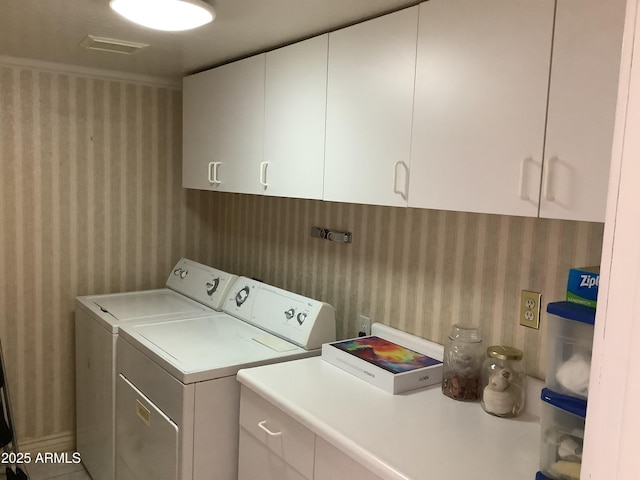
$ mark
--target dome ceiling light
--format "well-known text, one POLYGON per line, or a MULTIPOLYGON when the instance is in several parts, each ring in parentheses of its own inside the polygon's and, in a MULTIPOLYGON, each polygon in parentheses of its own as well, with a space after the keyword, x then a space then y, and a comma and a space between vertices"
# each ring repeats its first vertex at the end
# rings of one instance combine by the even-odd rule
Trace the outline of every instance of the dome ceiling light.
POLYGON ((196 28, 211 22, 215 17, 215 11, 210 5, 201 0, 110 0, 109 4, 112 9, 127 19, 137 24, 153 29, 167 31, 182 31, 196 28))

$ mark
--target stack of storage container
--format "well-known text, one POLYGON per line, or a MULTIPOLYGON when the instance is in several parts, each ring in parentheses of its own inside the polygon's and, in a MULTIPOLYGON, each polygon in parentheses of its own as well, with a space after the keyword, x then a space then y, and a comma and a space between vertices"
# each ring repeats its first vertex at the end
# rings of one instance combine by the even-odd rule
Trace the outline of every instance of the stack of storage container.
POLYGON ((583 445, 590 368, 595 316, 595 309, 568 302, 557 302, 548 304, 548 329, 547 340, 548 356, 546 376, 546 386, 542 391, 541 428, 541 470, 535 479, 539 480, 579 480, 583 445))
POLYGON ((567 301, 548 304, 546 387, 542 390, 541 427, 541 449, 540 470, 536 476, 536 480, 579 480, 581 467, 587 402, 599 278, 599 269, 595 267, 570 270, 567 292, 567 301))

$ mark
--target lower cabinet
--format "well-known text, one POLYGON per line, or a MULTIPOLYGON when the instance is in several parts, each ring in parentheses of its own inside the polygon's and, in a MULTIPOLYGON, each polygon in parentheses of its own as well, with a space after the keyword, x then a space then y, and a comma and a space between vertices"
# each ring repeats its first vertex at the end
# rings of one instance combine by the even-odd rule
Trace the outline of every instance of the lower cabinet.
POLYGON ((383 480, 357 462, 320 437, 316 437, 315 457, 314 476, 314 480, 334 480, 338 479, 361 480, 383 480))
POLYGON ((332 480, 339 479, 362 480, 382 480, 380 478, 324 440, 307 428, 245 386, 242 386, 240 405, 240 430, 238 476, 238 480, 332 480))
POLYGON ((239 480, 268 479, 285 479, 289 480, 306 479, 311 480, 313 476, 315 434, 311 431, 252 391, 243 386, 241 390, 240 409, 239 480))
POLYGON ((240 427, 239 450, 239 463, 238 480, 276 479, 289 480, 310 480, 311 477, 305 477, 286 462, 283 458, 273 451, 264 443, 252 435, 245 429, 240 427))

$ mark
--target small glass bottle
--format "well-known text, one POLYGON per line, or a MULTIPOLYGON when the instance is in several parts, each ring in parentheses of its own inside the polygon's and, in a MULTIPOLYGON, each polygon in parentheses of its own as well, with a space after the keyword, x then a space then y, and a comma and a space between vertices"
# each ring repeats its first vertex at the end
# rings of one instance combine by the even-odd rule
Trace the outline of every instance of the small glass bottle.
POLYGON ((505 417, 516 417, 523 411, 525 400, 525 384, 526 378, 522 365, 523 352, 513 347, 505 346, 489 346, 487 350, 487 357, 483 363, 482 376, 482 396, 481 405, 486 412, 496 416, 505 417))
POLYGON ((479 399, 480 395, 481 370, 484 353, 481 344, 481 334, 477 328, 455 324, 452 328, 449 337, 450 341, 445 347, 443 361, 443 371, 442 390, 443 394, 456 400, 471 401, 479 399))

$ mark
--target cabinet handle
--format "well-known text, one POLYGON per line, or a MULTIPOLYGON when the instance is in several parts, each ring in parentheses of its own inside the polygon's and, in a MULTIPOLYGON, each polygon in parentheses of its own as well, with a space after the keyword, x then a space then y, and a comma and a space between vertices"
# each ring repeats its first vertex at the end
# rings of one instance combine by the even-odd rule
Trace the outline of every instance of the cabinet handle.
POLYGON ((530 199, 526 188, 527 170, 527 165, 534 160, 530 157, 525 157, 521 162, 520 174, 519 195, 520 198, 525 201, 529 201, 530 199))
POLYGON ((266 173, 267 175, 267 167, 269 164, 269 162, 261 162, 260 167, 260 177, 259 181, 262 186, 266 188, 268 186, 266 173))
POLYGON ((218 179, 218 168, 221 163, 222 162, 210 162, 208 165, 208 177, 209 183, 219 184, 221 183, 218 179))
POLYGON ((552 174, 552 169, 554 164, 558 161, 558 157, 552 155, 546 162, 544 169, 543 190, 542 194, 544 199, 551 202, 556 200, 555 198, 551 184, 552 174))
POLYGON ((258 423, 258 427, 260 428, 268 434, 268 435, 273 436, 281 436, 282 434, 282 432, 273 432, 266 427, 265 425, 267 421, 268 420, 264 420, 258 423))
POLYGON ((406 192, 407 188, 407 182, 405 178, 405 184, 403 189, 399 189, 397 186, 398 167, 401 165, 405 168, 408 177, 408 168, 406 164, 402 161, 395 161, 393 169, 394 169, 393 182, 393 192, 400 195, 404 200, 407 200, 407 196, 406 192))

